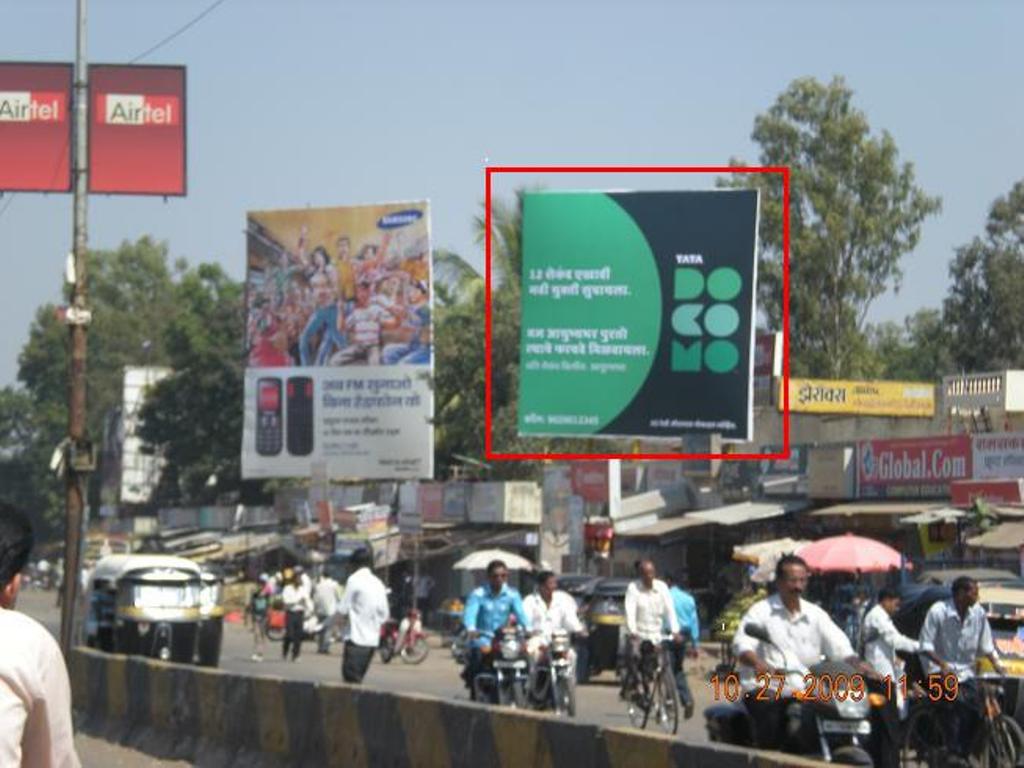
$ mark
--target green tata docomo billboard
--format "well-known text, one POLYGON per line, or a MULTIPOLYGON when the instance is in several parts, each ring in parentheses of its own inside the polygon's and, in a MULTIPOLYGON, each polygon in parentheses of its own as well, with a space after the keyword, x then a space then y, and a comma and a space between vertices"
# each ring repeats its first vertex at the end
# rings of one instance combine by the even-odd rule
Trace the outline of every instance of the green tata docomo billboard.
POLYGON ((752 379, 755 305, 758 193, 752 190, 716 191, 616 192, 534 192, 523 195, 523 282, 518 426, 521 435, 674 437, 686 434, 721 434, 726 441, 752 440, 752 379))

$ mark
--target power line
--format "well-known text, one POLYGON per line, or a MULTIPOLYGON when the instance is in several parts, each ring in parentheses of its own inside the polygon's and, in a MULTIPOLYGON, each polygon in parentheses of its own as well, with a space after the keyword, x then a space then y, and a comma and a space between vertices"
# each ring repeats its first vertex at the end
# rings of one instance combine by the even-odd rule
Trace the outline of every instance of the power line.
POLYGON ((133 64, 141 60, 182 34, 203 19, 219 6, 227 0, 216 0, 212 4, 184 25, 142 53, 130 60, 129 64, 133 64))

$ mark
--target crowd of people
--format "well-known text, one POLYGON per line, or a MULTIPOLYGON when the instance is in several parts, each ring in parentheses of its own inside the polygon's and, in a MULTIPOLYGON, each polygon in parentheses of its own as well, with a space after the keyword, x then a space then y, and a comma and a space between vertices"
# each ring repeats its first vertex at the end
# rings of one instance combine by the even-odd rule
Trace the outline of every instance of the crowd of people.
POLYGON ((382 624, 389 619, 390 612, 386 586, 372 571, 372 556, 368 549, 360 548, 352 554, 350 562, 352 572, 343 586, 325 572, 321 572, 314 581, 301 565, 272 575, 261 574, 247 605, 246 618, 253 635, 253 661, 262 662, 270 628, 271 609, 278 604, 284 613, 282 659, 299 660, 303 643, 307 639, 316 639, 318 653, 327 655, 339 623, 343 625, 342 639, 343 645, 342 677, 347 682, 360 683, 368 670, 373 653, 379 645, 382 624))
POLYGON ((268 239, 266 234, 250 231, 250 237, 259 239, 263 269, 250 268, 248 291, 247 353, 249 367, 265 367, 430 364, 431 352, 429 247, 425 235, 407 244, 387 230, 378 242, 363 242, 356 252, 350 237, 342 233, 335 240, 333 252, 321 245, 307 251, 307 234, 304 228, 294 252, 268 239))
POLYGON ((917 639, 903 635, 892 622, 900 607, 900 592, 884 587, 863 621, 859 654, 848 636, 825 610, 804 598, 811 573, 805 561, 794 555, 781 557, 776 568, 775 593, 749 607, 733 640, 745 705, 753 718, 755 743, 758 747, 799 752, 808 743, 806 703, 798 695, 807 688, 807 675, 811 667, 823 659, 848 663, 869 680, 886 682, 887 700, 883 712, 885 746, 881 756, 895 761, 900 720, 906 718, 911 698, 923 699, 926 694, 918 681, 940 679, 947 686, 955 679, 957 695, 942 712, 954 750, 949 765, 966 764, 978 722, 978 689, 975 668, 979 655, 987 658, 997 675, 1005 676, 984 609, 979 604, 978 582, 965 575, 953 581, 951 597, 931 604, 917 639), (757 696, 767 679, 786 680, 781 696, 757 696), (909 669, 900 652, 923 661, 925 667, 919 673, 909 669), (745 630, 749 625, 765 628, 771 642, 754 637, 745 630))

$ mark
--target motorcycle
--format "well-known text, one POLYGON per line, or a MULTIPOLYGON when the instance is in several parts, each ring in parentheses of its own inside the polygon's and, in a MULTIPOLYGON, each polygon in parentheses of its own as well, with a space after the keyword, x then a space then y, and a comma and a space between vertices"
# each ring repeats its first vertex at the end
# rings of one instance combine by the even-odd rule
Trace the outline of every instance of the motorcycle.
MULTIPOLYGON (((787 669, 777 671, 783 675, 795 674, 807 680, 816 681, 816 690, 813 695, 804 696, 802 703, 794 699, 786 714, 787 732, 800 734, 800 750, 790 748, 785 751, 810 753, 827 762, 850 765, 873 766, 875 761, 869 750, 868 740, 874 729, 882 727, 880 709, 886 705, 885 696, 866 683, 862 691, 852 681, 864 679, 859 672, 847 662, 823 662, 810 666, 806 673, 798 663, 794 669, 786 661, 787 669), (799 707, 809 707, 813 716, 813 734, 795 722, 800 715, 799 707)), ((754 722, 742 698, 737 695, 736 700, 713 705, 705 710, 706 727, 710 741, 750 748, 754 746, 754 722)), ((745 634, 780 649, 771 639, 765 627, 758 624, 744 625, 745 634)), ((775 694, 774 688, 768 692, 769 698, 775 694)))
POLYGON ((576 712, 574 672, 570 653, 571 649, 570 635, 563 630, 557 630, 552 634, 551 643, 542 648, 541 655, 538 661, 529 694, 530 703, 538 710, 551 709, 558 716, 574 717, 576 712))
POLYGON ((390 662, 395 655, 400 656, 404 662, 411 664, 420 664, 426 659, 429 649, 426 636, 422 629, 421 613, 413 608, 400 623, 393 619, 389 619, 381 626, 381 637, 378 650, 381 661, 386 664, 390 662))
POLYGON ((469 640, 468 631, 460 621, 456 626, 451 634, 445 641, 449 648, 453 659, 456 664, 463 665, 466 663, 469 645, 469 640))
POLYGON ((481 670, 474 678, 472 684, 473 700, 524 709, 528 707, 528 701, 529 663, 524 632, 517 625, 497 630, 494 636, 492 645, 481 647, 481 670))

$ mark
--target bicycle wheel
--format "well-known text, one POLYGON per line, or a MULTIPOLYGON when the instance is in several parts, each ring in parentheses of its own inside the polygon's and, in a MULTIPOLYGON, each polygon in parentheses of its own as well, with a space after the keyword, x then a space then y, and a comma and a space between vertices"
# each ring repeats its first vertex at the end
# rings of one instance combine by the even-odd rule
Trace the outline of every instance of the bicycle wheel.
POLYGON ((665 667, 659 676, 654 708, 657 724, 664 733, 674 734, 678 731, 680 703, 675 682, 669 668, 665 667))
POLYGON ((950 752, 949 737, 939 719, 938 714, 933 707, 925 705, 911 713, 904 728, 904 735, 900 752, 900 768, 940 768, 945 765, 945 758, 950 752))
POLYGON ((644 680, 639 691, 631 693, 631 697, 628 705, 627 712, 631 725, 636 728, 643 729, 646 727, 651 707, 651 697, 649 693, 649 687, 646 680, 644 680))
POLYGON ((429 652, 429 647, 425 637, 418 637, 411 645, 407 644, 403 646, 401 653, 402 660, 407 663, 415 665, 423 662, 426 658, 429 652))
POLYGON ((988 725, 985 733, 984 748, 980 762, 982 768, 1015 768, 1024 745, 1024 732, 1014 720, 1005 714, 1001 714, 988 725))
POLYGON ((569 677, 562 675, 558 675, 555 680, 551 690, 555 714, 559 716, 564 716, 575 717, 575 699, 574 686, 569 677))

